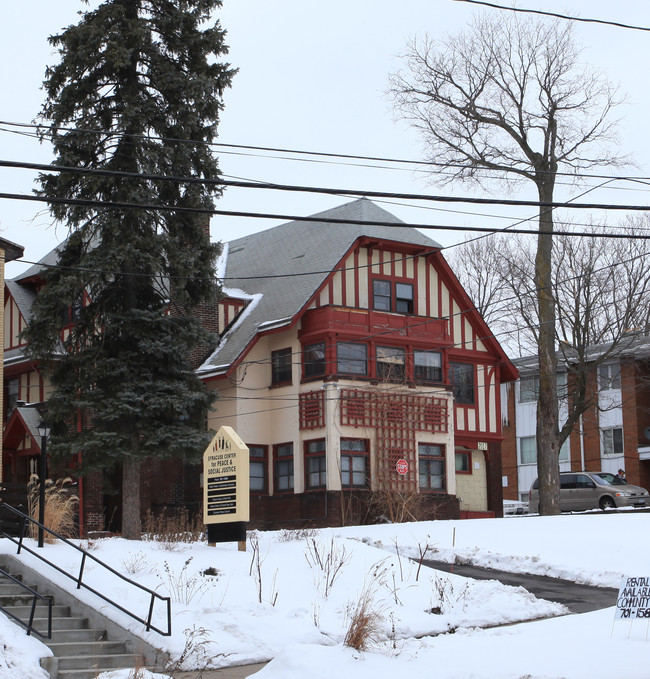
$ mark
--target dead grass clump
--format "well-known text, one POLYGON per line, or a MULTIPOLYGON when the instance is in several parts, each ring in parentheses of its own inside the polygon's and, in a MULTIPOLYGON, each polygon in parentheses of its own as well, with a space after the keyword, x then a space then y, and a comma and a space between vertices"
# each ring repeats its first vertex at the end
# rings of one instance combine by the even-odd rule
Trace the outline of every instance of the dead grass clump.
POLYGON ((146 514, 143 539, 155 543, 161 549, 168 551, 175 551, 184 548, 187 544, 201 540, 204 533, 204 526, 202 522, 202 517, 197 514, 191 515, 187 509, 183 507, 178 509, 167 509, 158 514, 154 514, 151 510, 146 514))
POLYGON ((372 588, 365 588, 360 598, 350 616, 350 622, 344 640, 344 645, 353 648, 358 651, 364 651, 381 642, 382 638, 382 625, 383 617, 374 602, 372 588))
MULTIPOLYGON (((44 523, 45 527, 63 537, 74 537, 77 532, 77 514, 78 498, 72 487, 74 481, 70 478, 66 477, 55 482, 49 479, 45 480, 45 500, 44 523)), ((28 511, 31 518, 38 521, 40 504, 40 485, 37 475, 32 475, 28 487, 28 511)), ((30 522, 29 536, 34 539, 38 539, 38 526, 30 522)), ((43 540, 50 544, 55 542, 56 538, 45 530, 43 540)))

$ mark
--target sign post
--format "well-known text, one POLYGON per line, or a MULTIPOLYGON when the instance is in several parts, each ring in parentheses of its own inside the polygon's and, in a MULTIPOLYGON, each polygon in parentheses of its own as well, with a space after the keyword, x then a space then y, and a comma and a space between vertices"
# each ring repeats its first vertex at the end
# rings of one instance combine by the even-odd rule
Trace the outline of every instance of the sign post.
POLYGON ((249 450, 231 426, 222 426, 206 449, 203 456, 203 518, 207 529, 209 545, 214 546, 218 542, 227 542, 238 541, 240 551, 246 551, 246 524, 250 518, 249 473, 249 450))

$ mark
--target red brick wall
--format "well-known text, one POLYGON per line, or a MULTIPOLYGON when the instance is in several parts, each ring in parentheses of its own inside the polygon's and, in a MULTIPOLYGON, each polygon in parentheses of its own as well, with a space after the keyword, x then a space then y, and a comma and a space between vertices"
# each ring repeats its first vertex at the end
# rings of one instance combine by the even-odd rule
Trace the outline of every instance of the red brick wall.
MULTIPOLYGON (((507 390, 507 421, 503 427, 503 431, 504 439, 501 445, 501 458, 502 474, 507 477, 507 485, 502 488, 502 494, 504 498, 512 500, 518 500, 518 482, 516 437, 515 418, 515 386, 513 382, 507 390)), ((499 480, 499 485, 501 488, 501 480, 499 480)))

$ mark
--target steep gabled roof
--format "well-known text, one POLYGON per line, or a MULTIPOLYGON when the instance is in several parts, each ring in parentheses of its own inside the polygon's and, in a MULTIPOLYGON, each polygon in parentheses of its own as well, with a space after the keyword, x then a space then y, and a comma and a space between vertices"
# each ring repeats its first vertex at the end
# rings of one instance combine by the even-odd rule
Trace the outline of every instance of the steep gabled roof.
POLYGON ((297 220, 230 242, 227 246, 227 261, 224 274, 227 294, 251 298, 248 307, 220 343, 216 350, 199 370, 203 372, 222 371, 235 362, 259 331, 289 323, 309 300, 356 241, 362 237, 412 244, 433 251, 442 246, 412 227, 402 226, 403 222, 387 211, 365 198, 313 215, 322 219, 349 220, 362 223, 312 222, 297 220), (388 222, 396 226, 378 226, 372 222, 388 222))
POLYGON ((6 288, 11 295, 24 319, 28 324, 31 319, 33 303, 37 293, 31 288, 21 284, 14 279, 5 281, 6 288))

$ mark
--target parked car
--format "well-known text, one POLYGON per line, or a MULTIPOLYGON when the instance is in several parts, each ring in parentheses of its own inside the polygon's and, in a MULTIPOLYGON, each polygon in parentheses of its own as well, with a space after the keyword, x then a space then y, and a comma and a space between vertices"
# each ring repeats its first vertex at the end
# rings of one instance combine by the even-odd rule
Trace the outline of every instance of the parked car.
POLYGON ((503 499, 503 516, 525 515, 529 513, 529 507, 528 503, 520 501, 514 500, 509 500, 503 499))
MULTIPOLYGON (((614 475, 607 472, 560 472, 560 510, 565 512, 572 511, 582 511, 599 508, 604 510, 619 507, 643 507, 650 506, 650 495, 646 489, 615 479, 614 475)), ((533 514, 538 512, 539 495, 538 490, 538 479, 531 485, 530 500, 530 510, 533 514)))

